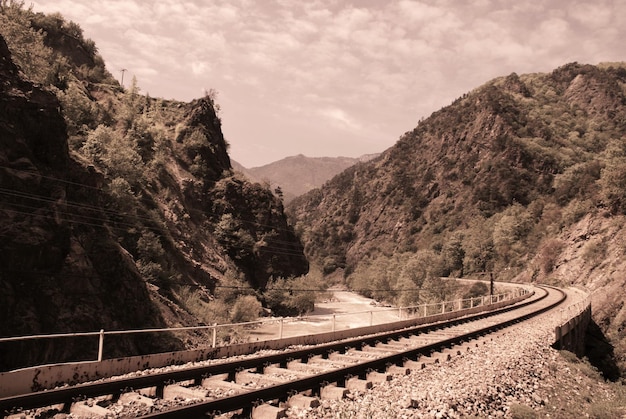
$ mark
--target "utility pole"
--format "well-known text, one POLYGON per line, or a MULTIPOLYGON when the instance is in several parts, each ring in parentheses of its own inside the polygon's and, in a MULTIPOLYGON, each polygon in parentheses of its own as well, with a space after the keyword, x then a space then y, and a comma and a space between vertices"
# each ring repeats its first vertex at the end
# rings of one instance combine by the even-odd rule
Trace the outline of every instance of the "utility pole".
POLYGON ((124 89, 124 73, 128 70, 124 68, 120 70, 122 74, 121 77, 121 84, 124 89))

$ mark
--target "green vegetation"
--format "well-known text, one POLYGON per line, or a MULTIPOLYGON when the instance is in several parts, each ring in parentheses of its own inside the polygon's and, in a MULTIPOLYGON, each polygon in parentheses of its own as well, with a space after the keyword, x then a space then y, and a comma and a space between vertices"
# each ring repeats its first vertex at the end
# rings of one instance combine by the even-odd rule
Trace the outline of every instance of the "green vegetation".
MULTIPOLYGON (((494 80, 458 99, 451 105, 435 113, 401 138, 381 159, 348 170, 333 179, 322 188, 297 199, 287 209, 303 238, 307 255, 328 273, 342 268, 347 282, 371 295, 370 289, 389 288, 389 280, 379 273, 394 268, 378 267, 386 260, 396 261, 405 252, 429 256, 428 268, 415 275, 472 276, 488 271, 495 272, 499 280, 512 279, 527 268, 529 260, 539 256, 539 272, 549 275, 555 267, 563 247, 555 236, 584 217, 606 211, 613 216, 624 214, 626 182, 626 111, 625 107, 626 65, 618 63, 597 67, 573 63, 562 67, 549 74, 512 75, 494 80)), ((586 258, 601 260, 603 249, 589 248, 586 258)))
POLYGON ((267 288, 263 293, 265 304, 272 312, 273 315, 280 316, 287 316, 302 315, 312 311, 316 302, 326 297, 326 285, 322 276, 319 273, 311 272, 308 275, 289 279, 280 278, 272 280, 268 283, 267 288))
MULTIPOLYGON (((86 185, 89 203, 74 206, 72 217, 112 236, 134 268, 133 273, 139 284, 157 294, 154 298, 174 311, 175 322, 212 324, 254 320, 262 313, 262 302, 271 310, 300 314, 312 310, 316 294, 309 291, 312 282, 300 278, 309 270, 301 244, 286 221, 281 200, 275 197, 269 187, 252 183, 232 172, 227 152, 228 144, 223 138, 216 91, 211 89, 200 99, 187 103, 152 98, 141 92, 136 77, 125 90, 107 71, 94 43, 85 37, 80 26, 58 14, 47 15, 36 13, 19 0, 0 0, 0 31, 23 78, 56 95, 67 127, 70 156, 87 174, 72 184, 77 190, 86 185), (267 286, 270 280, 290 290, 288 298, 281 299, 267 286)), ((219 337, 225 341, 242 339, 238 330, 219 337)))

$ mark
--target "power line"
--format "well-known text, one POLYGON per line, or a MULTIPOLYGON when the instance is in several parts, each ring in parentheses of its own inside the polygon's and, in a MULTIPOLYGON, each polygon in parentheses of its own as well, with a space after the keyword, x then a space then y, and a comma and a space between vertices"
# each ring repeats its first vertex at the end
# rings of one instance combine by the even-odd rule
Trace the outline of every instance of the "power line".
MULTIPOLYGON (((194 283, 190 283, 168 280, 166 282, 171 285, 176 285, 197 288, 220 289, 226 289, 244 291, 260 292, 279 291, 292 293, 297 292, 318 292, 325 293, 334 291, 326 288, 312 288, 290 287, 270 287, 258 289, 251 286, 237 285, 222 285, 216 284, 206 285, 194 283)), ((349 288, 344 291, 349 292, 361 293, 368 292, 416 292, 425 291, 421 288, 381 288, 377 289, 363 288, 349 288)), ((49 273, 38 271, 34 271, 7 269, 0 269, 0 273, 4 272, 13 273, 19 273, 29 275, 49 276, 52 277, 58 276, 60 274, 49 273)), ((88 276, 75 273, 63 273, 62 276, 66 277, 82 279, 96 279, 96 276, 88 276)), ((146 284, 152 283, 147 281, 138 281, 126 279, 118 280, 114 283, 131 283, 135 284, 139 283, 146 284)), ((100 295, 95 293, 92 295, 100 295)), ((97 278, 101 280, 104 278, 97 278)), ((80 293, 82 296, 84 293, 80 293)))
MULTIPOLYGON (((66 184, 95 190, 101 192, 105 191, 101 188, 95 187, 85 184, 48 176, 42 175, 39 171, 15 168, 4 165, 0 165, 0 168, 8 169, 8 170, 26 173, 34 174, 42 178, 66 184)), ((293 227, 289 228, 283 228, 276 225, 265 224, 254 221, 237 218, 234 218, 235 221, 243 223, 271 229, 277 231, 281 231, 289 233, 293 233, 293 227)), ((191 213, 196 213, 202 215, 206 215, 203 211, 193 208, 184 208, 191 213)), ((144 197, 134 197, 138 200, 147 203, 153 203, 153 200, 149 200, 144 197)), ((106 211, 114 212, 111 210, 102 209, 106 211)), ((124 216, 129 216, 125 214, 120 214, 124 216)), ((75 204, 79 206, 83 204, 75 204)))

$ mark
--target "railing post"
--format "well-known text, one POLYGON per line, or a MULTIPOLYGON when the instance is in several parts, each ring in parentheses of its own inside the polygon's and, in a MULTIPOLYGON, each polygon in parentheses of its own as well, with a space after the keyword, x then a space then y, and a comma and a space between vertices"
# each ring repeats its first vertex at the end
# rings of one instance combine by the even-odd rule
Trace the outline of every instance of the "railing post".
POLYGON ((337 315, 333 314, 332 319, 332 332, 335 332, 336 330, 336 326, 335 322, 336 316, 337 315))
POLYGON ((441 312, 442 314, 445 313, 445 302, 442 301, 441 305, 442 307, 441 312))
POLYGON ((99 340, 98 357, 97 361, 100 362, 102 361, 103 351, 104 331, 105 330, 101 329, 99 335, 99 340))
POLYGON ((373 324, 373 311, 370 311, 370 326, 374 325, 373 324))
POLYGON ((279 327, 279 339, 282 339, 283 337, 283 320, 285 320, 281 318, 280 320, 279 327))
POLYGON ((216 348, 217 338, 217 324, 214 324, 212 330, 212 348, 216 348))

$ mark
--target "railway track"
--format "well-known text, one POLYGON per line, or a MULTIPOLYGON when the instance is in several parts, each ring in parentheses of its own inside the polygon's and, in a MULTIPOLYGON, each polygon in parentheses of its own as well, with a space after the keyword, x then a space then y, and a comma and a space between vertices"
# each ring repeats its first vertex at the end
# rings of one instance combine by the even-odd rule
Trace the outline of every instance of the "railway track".
POLYGON ((204 417, 231 412, 247 416, 268 417, 281 417, 285 405, 314 406, 320 398, 342 398, 350 391, 364 391, 375 383, 390 380, 394 374, 409 374, 411 369, 422 368, 424 363, 441 361, 458 352, 462 346, 509 326, 555 308, 565 300, 565 293, 555 288, 538 287, 534 295, 521 303, 493 311, 435 324, 424 325, 305 348, 221 362, 203 366, 81 385, 27 394, 0 399, 0 414, 9 415, 21 412, 26 415, 58 411, 71 411, 77 416, 95 416, 159 418, 183 418, 204 417))

